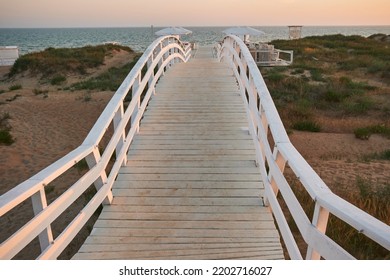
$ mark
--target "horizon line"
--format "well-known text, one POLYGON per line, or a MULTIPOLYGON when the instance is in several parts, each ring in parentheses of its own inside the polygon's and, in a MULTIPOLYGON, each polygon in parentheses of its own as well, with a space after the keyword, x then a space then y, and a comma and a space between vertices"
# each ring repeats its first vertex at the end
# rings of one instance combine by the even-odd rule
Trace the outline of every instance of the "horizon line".
POLYGON ((286 27, 294 25, 305 27, 364 27, 385 27, 390 26, 390 24, 351 24, 341 25, 337 24, 321 25, 314 25, 292 24, 287 25, 283 24, 278 25, 146 25, 124 26, 76 26, 42 27, 43 26, 31 27, 26 26, 24 27, 0 27, 0 29, 73 29, 77 28, 79 29, 108 28, 152 28, 150 27, 157 28, 161 28, 173 26, 193 27, 198 28, 196 27, 201 27, 205 28, 210 27, 220 27, 241 26, 264 27, 286 27))

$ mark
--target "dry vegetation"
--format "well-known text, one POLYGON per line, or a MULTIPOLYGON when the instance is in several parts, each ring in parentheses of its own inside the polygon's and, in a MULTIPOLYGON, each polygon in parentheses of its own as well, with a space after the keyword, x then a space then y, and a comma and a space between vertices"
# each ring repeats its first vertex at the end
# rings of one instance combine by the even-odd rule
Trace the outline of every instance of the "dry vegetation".
MULTIPOLYGON (((42 52, 28 54, 19 58, 13 67, 0 67, 0 152, 2 156, 0 163, 0 195, 37 173, 81 144, 117 88, 140 56, 129 48, 115 45, 98 46, 69 49, 56 49, 50 48, 42 52), (80 88, 80 84, 86 85, 80 88)), ((0 243, 33 217, 30 199, 4 216, 0 220, 0 243)), ((86 162, 80 162, 45 188, 49 204, 71 186, 86 170, 86 162)), ((68 208, 53 224, 53 233, 55 237, 60 233, 88 202, 94 193, 94 186, 91 186, 84 195, 68 208)), ((93 221, 90 221, 83 230, 59 258, 68 259, 76 252, 92 228, 93 221)), ((36 238, 29 246, 16 256, 17 259, 35 259, 39 253, 39 245, 36 238)))
MULTIPOLYGON (((390 141, 389 137, 390 119, 390 47, 388 43, 360 37, 335 35, 307 38, 295 41, 273 41, 277 48, 294 50, 295 61, 292 67, 261 69, 265 79, 293 143, 334 192, 390 225, 390 141), (320 131, 315 133, 300 130, 320 131)), ((21 57, 12 69, 2 68, 0 74, 0 139, 8 138, 9 144, 0 145, 0 151, 3 159, 0 163, 1 194, 28 178, 79 145, 87 134, 115 90, 136 61, 137 55, 129 49, 116 46, 105 46, 74 49, 52 49, 21 57)), ((378 247, 332 216, 328 228, 328 234, 359 258, 380 259, 390 259, 389 252, 378 247)), ((28 202, 0 219, 0 243, 31 217, 31 206, 28 202)), ((49 203, 58 196, 85 171, 85 162, 80 162, 60 180, 51 183, 46 189, 49 203)), ((82 198, 69 208, 54 224, 54 235, 61 231, 86 202, 93 192, 93 186, 82 198)), ((90 223, 60 258, 69 258, 74 254, 91 228, 90 223)), ((300 183, 291 179, 294 189, 312 217, 312 201, 300 191, 300 183)), ((17 257, 30 259, 37 256, 39 242, 35 241, 17 257)))
MULTIPOLYGON (((287 68, 265 68, 261 69, 284 124, 289 132, 293 143, 333 191, 337 194, 386 223, 390 225, 390 58, 390 44, 376 39, 384 37, 377 35, 367 38, 356 36, 330 35, 332 36, 310 37, 293 41, 284 41, 280 40, 272 42, 277 48, 294 50, 294 64, 287 68)), ((390 259, 390 252, 375 244, 335 217, 331 215, 328 227, 327 234, 334 239, 356 257, 362 259, 390 259)), ((302 191, 302 186, 290 175, 290 180, 309 217, 312 216, 314 205, 309 196, 302 191)), ((301 250, 305 253, 305 247, 301 241, 301 250)), ((297 236, 299 231, 294 227, 297 236)))

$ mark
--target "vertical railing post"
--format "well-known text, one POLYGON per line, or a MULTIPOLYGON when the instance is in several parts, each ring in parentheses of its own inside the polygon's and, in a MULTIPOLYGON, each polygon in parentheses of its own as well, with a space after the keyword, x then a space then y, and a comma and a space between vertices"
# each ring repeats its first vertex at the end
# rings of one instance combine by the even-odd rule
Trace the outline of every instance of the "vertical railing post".
MULTIPOLYGON (((116 131, 118 126, 119 126, 121 121, 122 121, 124 114, 124 112, 123 101, 115 114, 113 119, 114 131, 116 131)), ((123 131, 116 147, 116 156, 118 157, 120 153, 120 151, 124 144, 126 138, 125 131, 124 129, 123 131)), ((122 163, 122 165, 126 165, 127 161, 127 157, 125 157, 122 163)))
MULTIPOLYGON (((90 169, 92 169, 99 162, 101 158, 99 150, 97 146, 96 146, 91 154, 89 155, 85 158, 90 169)), ((102 186, 107 182, 107 175, 105 170, 103 170, 98 178, 94 183, 96 190, 99 191, 102 186)), ((103 202, 103 205, 110 205, 112 202, 113 196, 111 190, 110 190, 105 198, 103 202)))
MULTIPOLYGON (((277 146, 275 146, 273 153, 273 159, 277 165, 282 174, 284 173, 285 165, 286 165, 286 161, 282 155, 278 150, 277 146)), ((270 168, 268 176, 268 180, 270 183, 271 188, 275 195, 276 198, 277 196, 279 191, 279 187, 278 187, 270 168)), ((264 203, 267 207, 269 204, 268 198, 265 198, 265 201, 264 203)))
MULTIPOLYGON (((151 75, 148 81, 148 88, 150 88, 153 82, 155 76, 154 69, 152 69, 151 75)), ((148 70, 151 68, 153 63, 154 59, 153 55, 149 57, 147 64, 148 70)), ((153 89, 152 95, 156 94, 155 93, 155 86, 153 89)))
MULTIPOLYGON (((314 212, 312 223, 312 225, 318 229, 321 232, 325 234, 329 217, 329 211, 326 209, 322 207, 316 202, 314 212)), ((320 254, 316 251, 315 251, 313 247, 309 246, 308 246, 306 258, 308 260, 318 260, 321 258, 320 254)))
MULTIPOLYGON (((31 196, 33 211, 35 216, 37 215, 47 207, 47 203, 45 191, 43 186, 40 190, 33 195, 31 196)), ((42 253, 53 241, 53 236, 50 224, 44 231, 39 234, 39 240, 41 251, 42 253)))
POLYGON ((140 106, 140 102, 141 94, 136 95, 139 89, 139 86, 141 82, 141 73, 139 73, 135 80, 133 84, 132 93, 132 99, 136 98, 137 99, 137 103, 134 109, 133 113, 131 117, 131 125, 132 127, 137 126, 136 128, 137 134, 139 131, 139 122, 135 123, 136 119, 140 106))

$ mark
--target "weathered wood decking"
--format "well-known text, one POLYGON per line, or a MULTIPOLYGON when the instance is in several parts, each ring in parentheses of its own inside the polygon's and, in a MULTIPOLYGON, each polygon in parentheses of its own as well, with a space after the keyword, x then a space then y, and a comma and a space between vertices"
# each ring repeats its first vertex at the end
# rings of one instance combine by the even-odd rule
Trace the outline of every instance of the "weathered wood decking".
POLYGON ((89 237, 73 259, 282 259, 283 255, 279 235, 275 227, 272 216, 262 202, 262 184, 259 171, 255 164, 255 152, 251 137, 248 133, 246 114, 236 82, 231 71, 226 65, 211 58, 211 48, 200 48, 194 59, 187 63, 175 64, 158 84, 156 94, 151 101, 141 122, 140 131, 130 148, 127 166, 122 168, 113 189, 114 198, 112 206, 105 206, 89 237))

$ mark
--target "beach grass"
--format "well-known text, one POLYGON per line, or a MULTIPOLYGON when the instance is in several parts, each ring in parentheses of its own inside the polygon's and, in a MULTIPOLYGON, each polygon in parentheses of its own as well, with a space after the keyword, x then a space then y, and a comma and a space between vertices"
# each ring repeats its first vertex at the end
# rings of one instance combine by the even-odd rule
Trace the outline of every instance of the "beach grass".
MULTIPOLYGON (((348 252, 356 258, 368 260, 390 259, 390 252, 349 225, 332 214, 329 217, 326 234, 328 236, 341 246, 348 252)), ((354 186, 357 192, 342 192, 337 194, 346 200, 361 209, 362 209, 371 215, 388 224, 390 221, 390 184, 378 185, 374 182, 358 176, 355 179, 354 186)), ((314 203, 311 197, 304 189, 301 183, 296 179, 290 179, 290 183, 296 196, 307 216, 311 217, 314 210, 314 203)), ((299 240, 300 236, 299 230, 291 216, 286 212, 287 221, 295 237, 299 240)), ((306 253, 306 247, 300 246, 301 252, 304 256, 306 253)))
POLYGON ((277 49, 290 49, 294 51, 294 63, 289 67, 261 67, 260 69, 284 123, 289 130, 299 122, 315 122, 312 116, 320 114, 336 118, 345 118, 364 117, 368 115, 375 115, 379 119, 389 119, 390 104, 388 100, 383 103, 383 97, 386 93, 386 89, 390 84, 389 72, 390 68, 390 48, 388 43, 383 42, 359 36, 327 35, 307 37, 297 40, 276 40, 271 42, 277 49), (305 104, 306 110, 302 110, 301 104, 305 104), (306 112, 311 115, 301 115, 306 112))
POLYGON ((9 119, 11 119, 11 117, 9 113, 8 112, 4 112, 0 118, 0 145, 4 145, 8 146, 12 145, 15 141, 14 137, 11 134, 11 126, 9 123, 9 119))
POLYGON ((87 73, 87 69, 96 67, 103 65, 105 57, 115 51, 124 50, 128 52, 134 52, 131 48, 123 46, 111 44, 104 44, 106 45, 88 46, 77 48, 48 48, 40 52, 29 53, 18 58, 8 74, 12 77, 19 73, 29 71, 33 74, 40 74, 43 76, 52 76, 71 72, 83 75, 87 73))
POLYGON ((69 89, 76 90, 96 90, 105 91, 107 90, 112 91, 116 91, 127 75, 136 63, 140 57, 140 54, 134 58, 132 62, 126 64, 121 67, 111 67, 105 72, 95 77, 90 78, 84 81, 79 82, 72 85, 69 89))
POLYGON ((387 126, 383 124, 376 124, 378 125, 373 125, 365 127, 360 127, 355 129, 354 132, 356 138, 363 140, 368 140, 372 134, 377 134, 381 135, 390 139, 390 127, 387 126))
POLYGON ((13 91, 17 90, 22 89, 22 85, 18 84, 13 84, 15 85, 11 85, 9 88, 9 91, 13 91))

